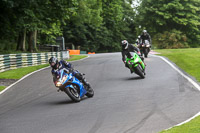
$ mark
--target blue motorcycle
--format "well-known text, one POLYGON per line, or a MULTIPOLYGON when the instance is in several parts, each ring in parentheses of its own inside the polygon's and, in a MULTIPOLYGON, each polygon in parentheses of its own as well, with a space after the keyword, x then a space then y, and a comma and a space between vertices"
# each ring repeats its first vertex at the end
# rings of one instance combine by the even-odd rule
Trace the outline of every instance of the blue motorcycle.
POLYGON ((55 86, 59 88, 58 92, 60 90, 65 92, 74 102, 80 102, 81 98, 85 95, 89 98, 90 98, 94 96, 94 90, 90 87, 87 86, 80 82, 77 78, 72 75, 72 73, 68 73, 70 72, 66 69, 62 69, 58 70, 56 75, 55 75, 53 79, 54 81, 55 86))

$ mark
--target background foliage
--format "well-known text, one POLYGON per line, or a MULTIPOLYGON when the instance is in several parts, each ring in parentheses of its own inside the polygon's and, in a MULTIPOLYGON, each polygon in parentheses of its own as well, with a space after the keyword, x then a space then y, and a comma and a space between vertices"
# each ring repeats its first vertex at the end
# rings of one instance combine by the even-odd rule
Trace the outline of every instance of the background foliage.
POLYGON ((137 14, 136 18, 137 22, 137 26, 140 25, 144 28, 145 28, 151 33, 152 37, 156 37, 158 39, 154 39, 154 42, 158 48, 176 48, 181 47, 179 48, 191 46, 192 47, 199 47, 200 37, 200 1, 198 0, 142 0, 140 5, 137 9, 137 14), (155 42, 160 42, 158 43, 155 42))
POLYGON ((94 52, 106 52, 121 51, 120 42, 125 39, 134 44, 136 37, 141 34, 142 30, 146 29, 153 38, 153 45, 158 48, 172 48, 195 47, 199 47, 200 37, 200 0, 117 0, 41 0, 0 0, 0 10, 1 8, 0 17, 0 52, 5 51, 28 51, 32 52, 37 51, 37 47, 46 44, 56 44, 55 39, 59 36, 63 36, 68 47, 71 48, 71 44, 78 46, 83 50, 94 52))

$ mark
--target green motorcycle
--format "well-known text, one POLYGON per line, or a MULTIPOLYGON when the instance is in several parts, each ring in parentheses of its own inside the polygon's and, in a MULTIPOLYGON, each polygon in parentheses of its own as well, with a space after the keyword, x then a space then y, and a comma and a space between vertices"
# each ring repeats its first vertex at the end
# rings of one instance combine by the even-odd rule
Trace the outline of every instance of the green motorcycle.
POLYGON ((137 55, 139 54, 133 53, 132 52, 132 57, 130 58, 127 57, 126 59, 126 63, 128 64, 129 69, 133 72, 134 72, 142 78, 145 78, 145 65, 141 58, 137 55))

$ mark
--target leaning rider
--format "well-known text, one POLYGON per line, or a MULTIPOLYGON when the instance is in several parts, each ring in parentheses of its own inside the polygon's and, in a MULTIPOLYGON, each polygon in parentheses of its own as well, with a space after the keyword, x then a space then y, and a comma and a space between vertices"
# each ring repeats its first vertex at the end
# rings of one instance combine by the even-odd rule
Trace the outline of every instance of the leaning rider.
MULTIPOLYGON (((131 56, 130 52, 135 52, 136 51, 138 55, 139 55, 143 62, 144 62, 144 58, 140 55, 140 53, 139 49, 134 46, 130 44, 129 44, 127 40, 123 40, 121 44, 122 48, 122 53, 121 51, 122 55, 122 60, 125 64, 126 67, 129 68, 128 64, 127 64, 125 56, 128 56, 126 57, 131 58, 131 56)), ((131 73, 133 73, 133 72, 130 68, 131 73)), ((145 62, 144 64, 146 65, 145 62)))
POLYGON ((51 57, 49 60, 49 63, 52 68, 52 75, 56 75, 57 74, 57 70, 65 68, 66 69, 74 76, 81 81, 84 85, 88 86, 88 88, 90 88, 90 84, 86 81, 85 76, 84 78, 82 74, 77 71, 79 70, 74 70, 74 69, 71 63, 68 62, 63 60, 57 61, 59 60, 55 57, 51 57))

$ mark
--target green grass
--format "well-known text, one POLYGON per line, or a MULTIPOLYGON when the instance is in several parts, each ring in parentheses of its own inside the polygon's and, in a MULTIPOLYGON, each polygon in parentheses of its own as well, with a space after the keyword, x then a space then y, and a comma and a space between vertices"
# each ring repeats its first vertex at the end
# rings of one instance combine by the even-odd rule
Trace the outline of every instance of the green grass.
MULTIPOLYGON (((156 50, 154 51, 161 53, 161 56, 165 56, 175 63, 176 64, 182 69, 194 77, 200 82, 200 48, 191 48, 189 49, 172 49, 156 50)), ((162 131, 161 133, 200 133, 200 116, 196 118, 187 123, 180 126, 174 127, 173 128, 166 131, 162 131)))
POLYGON ((189 122, 180 126, 174 127, 171 129, 165 131, 159 132, 162 133, 200 133, 200 116, 197 117, 189 122))
POLYGON ((188 49, 173 49, 157 50, 154 51, 161 53, 161 56, 165 56, 175 63, 177 65, 186 72, 194 77, 200 82, 200 48, 192 48, 188 49))
POLYGON ((71 58, 66 61, 71 61, 80 60, 80 59, 88 57, 89 56, 83 55, 72 55, 69 57, 71 58))
POLYGON ((0 79, 19 79, 24 76, 27 75, 27 74, 37 70, 48 66, 48 64, 44 64, 44 65, 33 66, 20 68, 16 69, 10 70, 3 72, 0 73, 0 79))
MULTIPOLYGON (((0 73, 0 79, 19 79, 26 75, 27 75, 27 74, 42 68, 49 66, 49 64, 45 64, 43 65, 33 66, 21 68, 16 69, 12 70, 10 70, 3 72, 0 73)), ((71 58, 66 61, 69 61, 79 60, 86 57, 88 56, 82 55, 73 55, 69 57, 71 58)))
POLYGON ((1 91, 7 87, 5 86, 0 86, 0 91, 1 91))

